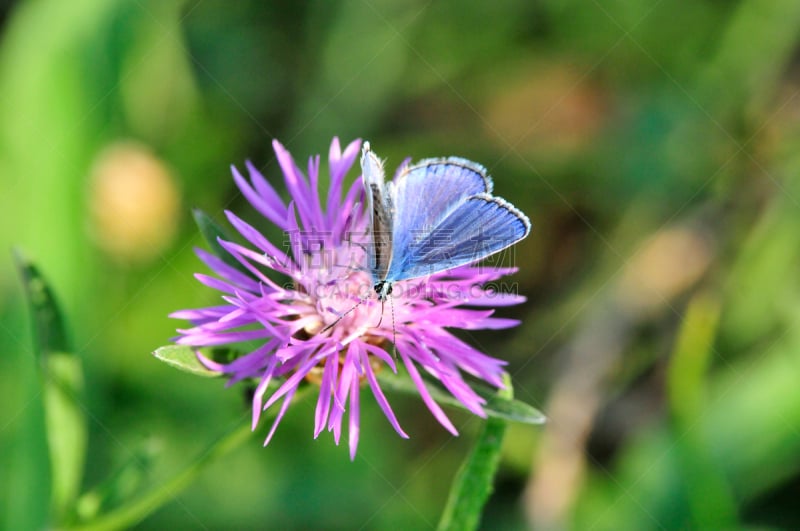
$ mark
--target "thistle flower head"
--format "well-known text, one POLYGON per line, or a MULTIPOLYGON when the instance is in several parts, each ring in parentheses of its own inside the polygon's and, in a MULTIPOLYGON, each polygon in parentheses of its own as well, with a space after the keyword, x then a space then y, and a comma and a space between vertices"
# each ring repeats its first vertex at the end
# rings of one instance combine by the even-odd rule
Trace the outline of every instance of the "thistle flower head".
POLYGON ((233 177, 240 191, 259 213, 282 230, 286 240, 277 245, 229 210, 225 216, 248 244, 219 240, 220 246, 243 266, 237 269, 211 253, 198 249, 197 254, 215 275, 196 274, 197 280, 221 293, 221 305, 175 312, 170 316, 191 321, 191 328, 180 329, 176 343, 198 347, 245 343, 259 346, 226 365, 202 357, 205 365, 229 376, 229 383, 253 379, 258 382, 252 401, 254 430, 263 411, 272 407, 280 408, 264 444, 270 441, 301 382, 307 380, 319 386, 315 417, 314 437, 327 428, 339 443, 345 415, 348 420, 350 456, 354 458, 359 438, 360 390, 368 388, 397 434, 407 439, 375 376, 381 370, 397 371, 396 362, 402 363, 428 409, 447 430, 457 435, 456 428, 431 396, 422 377, 422 371, 439 382, 470 411, 485 418, 484 401, 464 380, 464 373, 500 388, 504 362, 478 351, 452 334, 448 329, 500 329, 515 326, 518 321, 493 317, 493 307, 516 304, 525 300, 518 295, 498 293, 485 285, 515 271, 511 268, 464 266, 422 278, 395 283, 391 299, 384 304, 375 297, 367 263, 368 214, 363 207, 363 188, 360 178, 346 186, 345 179, 359 153, 360 141, 353 141, 342 150, 336 137, 329 148, 327 194, 320 194, 320 156, 310 157, 305 174, 278 141, 272 142, 289 196, 288 204, 253 165, 247 162, 247 178, 233 166, 233 177), (277 390, 267 393, 270 382, 281 382, 277 390), (281 283, 270 270, 289 280, 281 283))

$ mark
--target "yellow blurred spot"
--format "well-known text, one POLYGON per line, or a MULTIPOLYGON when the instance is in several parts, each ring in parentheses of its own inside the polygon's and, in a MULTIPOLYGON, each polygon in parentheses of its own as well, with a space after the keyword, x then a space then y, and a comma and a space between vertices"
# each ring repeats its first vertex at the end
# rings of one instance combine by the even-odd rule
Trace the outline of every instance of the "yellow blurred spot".
POLYGON ((163 162, 154 156, 146 146, 132 142, 118 142, 107 147, 99 153, 91 171, 89 204, 91 209, 92 231, 99 246, 114 259, 124 262, 144 263, 152 260, 168 246, 175 237, 180 203, 180 197, 172 174, 163 162))
POLYGON ((626 267, 619 285, 620 305, 634 311, 652 311, 662 307, 697 281, 707 269, 713 256, 713 251, 708 240, 695 231, 684 228, 670 228, 655 234, 631 260, 626 267))
POLYGON ((524 152, 567 152, 582 148, 593 139, 604 121, 607 106, 600 90, 573 70, 562 65, 546 65, 525 69, 527 76, 520 79, 507 81, 489 103, 485 113, 489 137, 495 138, 502 147, 507 147, 506 143, 511 143, 524 152))

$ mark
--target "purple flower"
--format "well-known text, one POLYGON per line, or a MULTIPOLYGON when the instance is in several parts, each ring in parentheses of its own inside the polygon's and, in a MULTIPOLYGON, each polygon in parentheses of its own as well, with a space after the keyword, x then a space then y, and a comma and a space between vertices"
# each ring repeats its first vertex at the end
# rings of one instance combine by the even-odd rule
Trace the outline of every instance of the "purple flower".
POLYGON ((237 186, 257 211, 284 231, 287 241, 280 247, 228 210, 225 216, 250 245, 219 240, 222 247, 247 269, 249 276, 200 248, 196 253, 217 276, 195 275, 200 282, 222 293, 223 305, 175 312, 171 317, 189 320, 193 327, 179 330, 178 344, 202 347, 247 342, 261 345, 230 363, 221 364, 200 356, 205 365, 230 376, 229 384, 252 378, 259 382, 253 397, 252 423, 254 430, 263 410, 275 406, 280 408, 264 444, 269 442, 303 379, 319 385, 314 432, 315 438, 326 427, 339 443, 345 412, 348 416, 350 456, 354 458, 359 438, 360 389, 368 387, 392 426, 401 437, 407 438, 380 387, 376 374, 387 367, 396 372, 395 359, 402 362, 429 410, 446 429, 457 436, 456 428, 431 396, 420 374, 420 368, 437 380, 470 411, 485 418, 484 401, 463 379, 464 372, 500 388, 504 362, 483 354, 449 333, 448 328, 477 329, 502 329, 517 325, 519 321, 492 317, 494 310, 485 307, 519 304, 524 297, 496 292, 484 285, 516 270, 512 268, 464 266, 423 278, 396 283, 389 303, 381 304, 373 292, 364 244, 367 237, 368 213, 360 206, 364 196, 361 180, 356 178, 343 196, 345 177, 359 153, 360 141, 351 142, 342 152, 338 139, 333 139, 329 153, 329 189, 323 204, 320 194, 320 156, 310 157, 306 176, 280 142, 272 142, 290 197, 288 205, 253 165, 247 162, 248 180, 235 167, 231 169, 237 186), (282 274, 291 281, 282 285, 265 274, 269 270, 282 274), (269 397, 266 392, 271 381, 282 383, 269 397))

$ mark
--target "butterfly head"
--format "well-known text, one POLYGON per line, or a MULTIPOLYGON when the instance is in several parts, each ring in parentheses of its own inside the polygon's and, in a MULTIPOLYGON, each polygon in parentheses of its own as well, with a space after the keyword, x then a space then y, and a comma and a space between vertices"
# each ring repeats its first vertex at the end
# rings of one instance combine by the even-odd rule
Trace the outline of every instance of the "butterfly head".
POLYGON ((393 285, 390 281, 383 280, 376 283, 373 288, 377 294, 380 301, 385 301, 392 293, 393 285))

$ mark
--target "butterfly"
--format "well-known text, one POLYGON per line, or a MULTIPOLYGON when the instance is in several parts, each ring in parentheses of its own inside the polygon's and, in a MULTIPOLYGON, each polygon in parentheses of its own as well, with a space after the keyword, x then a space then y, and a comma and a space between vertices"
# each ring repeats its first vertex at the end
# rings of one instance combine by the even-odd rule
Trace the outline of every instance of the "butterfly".
POLYGON ((362 178, 366 193, 370 219, 369 229, 372 236, 369 265, 374 290, 382 302, 391 295, 394 283, 430 275, 480 260, 506 248, 526 237, 530 233, 531 223, 527 216, 504 199, 492 195, 493 183, 484 167, 472 161, 456 157, 426 159, 402 169, 392 182, 386 182, 382 162, 371 149, 369 142, 364 142, 361 156, 362 178))

